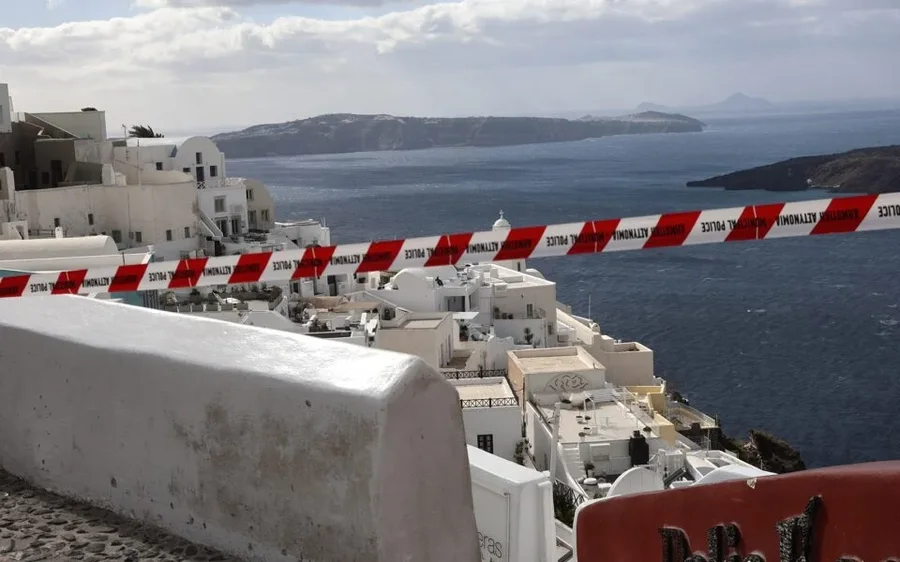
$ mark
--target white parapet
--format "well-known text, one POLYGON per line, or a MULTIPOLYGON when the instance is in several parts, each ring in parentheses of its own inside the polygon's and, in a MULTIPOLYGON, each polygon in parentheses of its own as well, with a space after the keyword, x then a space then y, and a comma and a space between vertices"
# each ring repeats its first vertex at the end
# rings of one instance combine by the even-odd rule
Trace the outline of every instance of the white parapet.
POLYGON ((298 335, 71 296, 0 300, 0 467, 44 487, 165 528, 188 539, 250 560, 287 561, 476 562, 479 558, 467 453, 457 391, 440 375, 417 358, 298 335))
POLYGON ((482 561, 507 562, 543 562, 555 560, 556 544, 556 531, 551 482, 548 473, 544 473, 522 466, 476 448, 468 446, 472 481, 472 488, 482 561))

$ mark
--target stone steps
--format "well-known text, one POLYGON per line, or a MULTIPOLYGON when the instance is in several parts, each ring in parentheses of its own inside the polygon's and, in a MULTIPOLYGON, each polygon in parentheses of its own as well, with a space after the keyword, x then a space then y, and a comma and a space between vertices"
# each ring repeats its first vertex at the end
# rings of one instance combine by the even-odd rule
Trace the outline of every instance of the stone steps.
POLYGON ((160 529, 135 522, 103 509, 69 499, 38 489, 0 469, 0 562, 60 562, 72 560, 86 562, 112 561, 127 562, 151 561, 230 562, 240 560, 191 543, 160 529))

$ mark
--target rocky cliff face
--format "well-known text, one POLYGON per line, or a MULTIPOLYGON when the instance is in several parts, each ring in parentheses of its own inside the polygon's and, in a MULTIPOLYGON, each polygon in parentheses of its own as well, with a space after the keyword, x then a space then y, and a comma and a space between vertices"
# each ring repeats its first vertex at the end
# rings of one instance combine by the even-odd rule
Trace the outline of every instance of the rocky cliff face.
POLYGON ((687 183, 688 187, 720 187, 730 190, 754 190, 787 191, 805 190, 811 187, 824 187, 835 192, 852 193, 883 193, 900 191, 900 146, 886 146, 859 149, 837 154, 793 158, 772 164, 687 183))
POLYGON ((770 434, 756 430, 750 430, 748 439, 744 442, 733 439, 725 439, 725 445, 726 449, 738 455, 740 459, 763 470, 780 474, 804 470, 806 466, 799 453, 786 442, 770 434))
POLYGON ((683 115, 654 112, 645 112, 618 118, 595 118, 590 116, 577 120, 525 117, 488 117, 440 118, 397 117, 386 115, 333 114, 273 125, 258 125, 239 131, 217 135, 212 138, 230 158, 359 152, 364 151, 406 150, 442 147, 478 146, 484 147, 572 141, 622 134, 700 132, 705 126, 702 122, 683 115))

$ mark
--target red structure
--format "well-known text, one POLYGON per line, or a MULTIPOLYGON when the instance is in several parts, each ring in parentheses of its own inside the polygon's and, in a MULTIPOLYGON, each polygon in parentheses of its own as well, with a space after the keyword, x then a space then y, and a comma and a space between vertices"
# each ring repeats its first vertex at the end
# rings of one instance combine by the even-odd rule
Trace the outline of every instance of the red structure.
POLYGON ((900 463, 893 461, 819 469, 757 479, 735 481, 612 498, 581 505, 576 515, 575 527, 577 560, 581 562, 878 562, 900 558, 900 463))

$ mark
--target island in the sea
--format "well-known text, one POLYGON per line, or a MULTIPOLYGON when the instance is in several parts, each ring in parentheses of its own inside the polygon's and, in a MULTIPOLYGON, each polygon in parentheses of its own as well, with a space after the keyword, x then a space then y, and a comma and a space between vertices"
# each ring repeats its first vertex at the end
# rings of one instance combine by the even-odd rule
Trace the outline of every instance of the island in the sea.
POLYGON ((572 141, 627 134, 702 132, 706 126, 703 122, 681 114, 647 111, 619 117, 602 117, 586 116, 576 120, 535 117, 478 117, 444 118, 400 117, 386 115, 331 114, 277 124, 257 125, 238 131, 219 134, 212 137, 222 151, 234 158, 345 153, 371 151, 409 150, 444 147, 489 147, 572 141))
POLYGON ((797 191, 813 188, 822 188, 841 193, 877 193, 900 192, 900 145, 856 149, 841 153, 793 158, 762 166, 697 181, 686 182, 688 187, 713 187, 735 190, 797 191))

